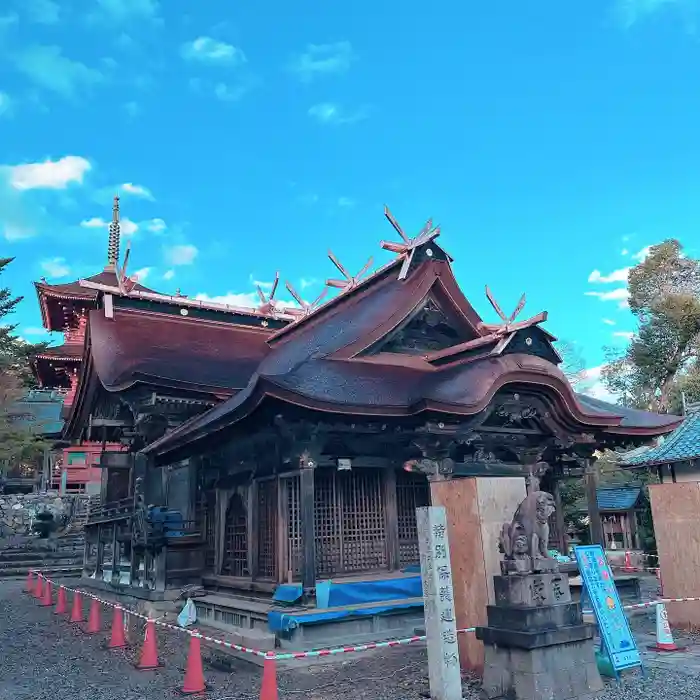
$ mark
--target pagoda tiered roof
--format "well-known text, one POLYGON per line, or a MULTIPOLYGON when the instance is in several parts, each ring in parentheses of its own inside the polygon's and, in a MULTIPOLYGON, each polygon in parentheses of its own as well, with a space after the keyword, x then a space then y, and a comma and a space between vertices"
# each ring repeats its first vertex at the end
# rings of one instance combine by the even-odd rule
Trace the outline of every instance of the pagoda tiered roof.
MULTIPOLYGON (((558 366, 561 360, 552 344, 555 338, 539 326, 547 317, 544 312, 524 321, 516 320, 525 303, 524 296, 511 316, 507 318, 488 289, 487 297, 502 320, 500 324, 485 324, 460 289, 450 267, 451 257, 435 242, 440 230, 429 224, 412 240, 400 232, 404 242, 382 245, 398 255, 397 259, 362 281, 354 281, 328 302, 305 310, 305 314, 271 336, 268 342, 270 348, 244 390, 220 405, 186 423, 146 448, 163 463, 176 453, 194 450, 216 433, 241 423, 266 401, 273 400, 321 412, 360 416, 404 417, 440 413, 453 416, 472 416, 484 410, 503 387, 540 394, 552 407, 550 419, 566 432, 603 433, 622 436, 650 437, 670 432, 682 421, 679 417, 632 410, 576 394, 558 366)), ((391 216, 391 223, 400 230, 391 216)))

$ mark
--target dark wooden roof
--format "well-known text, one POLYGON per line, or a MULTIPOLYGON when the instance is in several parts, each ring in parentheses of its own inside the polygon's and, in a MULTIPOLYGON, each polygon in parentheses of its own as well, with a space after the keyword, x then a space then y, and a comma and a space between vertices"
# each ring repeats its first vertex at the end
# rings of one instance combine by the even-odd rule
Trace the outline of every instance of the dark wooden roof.
POLYGON ((246 386, 251 376, 269 349, 265 341, 270 333, 263 329, 151 313, 116 311, 113 319, 106 318, 102 309, 89 312, 90 351, 101 383, 110 391, 119 391, 141 382, 158 384, 165 383, 175 386, 205 388, 229 395, 246 386))
MULTIPOLYGON (((87 308, 92 308, 97 297, 97 290, 82 287, 77 280, 73 282, 52 284, 43 280, 34 283, 38 297, 44 326, 51 331, 59 331, 64 329, 64 316, 62 307, 66 302, 87 308)), ((101 272, 85 279, 92 282, 112 286, 118 286, 116 271, 106 268, 101 272)), ((154 291, 136 283, 134 290, 150 292, 154 291)))
MULTIPOLYGON (((553 337, 538 327, 546 313, 507 328, 484 324, 459 289, 446 254, 432 241, 403 280, 397 279, 401 258, 353 289, 337 297, 311 315, 278 331, 269 341, 272 351, 265 357, 245 390, 146 448, 162 456, 239 422, 270 396, 308 409, 362 416, 408 416, 430 411, 469 416, 484 410, 498 390, 508 385, 530 388, 544 394, 573 432, 603 431, 625 435, 656 435, 670 432, 682 419, 626 409, 576 395, 556 363, 560 361, 550 342, 553 337), (434 335, 426 331, 424 344, 403 350, 395 338, 423 311, 443 315, 443 347, 430 347, 434 335)), ((405 342, 414 342, 419 329, 408 337, 405 342)))
POLYGON ((56 346, 51 346, 47 348, 42 352, 34 356, 34 360, 65 361, 81 361, 83 353, 83 348, 82 344, 70 343, 56 346))
POLYGON ((79 429, 90 410, 85 401, 97 382, 109 392, 124 391, 140 384, 183 396, 190 394, 207 395, 213 400, 224 400, 246 386, 255 370, 269 350, 266 340, 271 332, 259 327, 207 321, 202 319, 130 310, 115 310, 113 319, 105 317, 104 310, 89 311, 86 336, 85 365, 82 369, 78 392, 66 433, 79 429))

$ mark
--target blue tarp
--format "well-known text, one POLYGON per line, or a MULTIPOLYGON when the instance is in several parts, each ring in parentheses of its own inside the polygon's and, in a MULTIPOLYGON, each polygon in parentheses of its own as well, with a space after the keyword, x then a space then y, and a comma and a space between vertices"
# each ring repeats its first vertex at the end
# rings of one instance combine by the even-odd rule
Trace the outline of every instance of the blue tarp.
MULTIPOLYGON (((396 610, 422 607, 422 603, 401 602, 387 606, 386 601, 401 601, 411 598, 422 598, 422 585, 420 575, 375 581, 363 581, 343 583, 336 583, 332 581, 318 581, 316 587, 318 609, 314 611, 304 612, 286 612, 282 610, 272 611, 268 614, 269 627, 272 632, 287 632, 301 625, 312 624, 323 621, 337 620, 353 616, 371 616, 396 610), (368 607, 358 609, 351 606, 372 604, 377 603, 368 607)), ((278 587, 273 597, 275 601, 293 603, 301 598, 301 586, 291 584, 278 587)))
POLYGON ((422 603, 404 603, 386 606, 382 604, 368 608, 354 609, 319 609, 315 612, 309 613, 286 613, 282 611, 272 611, 267 615, 270 632, 288 632, 302 625, 307 625, 325 621, 337 620, 349 617, 356 617, 371 616, 402 609, 422 608, 422 603))

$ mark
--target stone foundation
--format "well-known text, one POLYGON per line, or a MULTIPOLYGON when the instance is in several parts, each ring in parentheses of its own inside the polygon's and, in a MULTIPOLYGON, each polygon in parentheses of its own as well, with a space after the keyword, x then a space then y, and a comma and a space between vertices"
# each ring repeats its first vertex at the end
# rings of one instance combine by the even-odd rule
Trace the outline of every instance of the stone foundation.
POLYGON ((562 573, 494 576, 496 604, 487 608, 488 626, 477 628, 477 636, 485 644, 485 662, 482 692, 487 700, 592 700, 604 687, 597 669, 593 644, 593 627, 583 623, 580 604, 572 602, 567 576, 562 573))

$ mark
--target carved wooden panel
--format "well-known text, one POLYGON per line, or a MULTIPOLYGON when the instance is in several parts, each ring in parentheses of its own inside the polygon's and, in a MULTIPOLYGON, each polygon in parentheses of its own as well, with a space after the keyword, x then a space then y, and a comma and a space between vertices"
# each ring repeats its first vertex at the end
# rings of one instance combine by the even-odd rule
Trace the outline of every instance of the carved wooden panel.
POLYGON ((424 475, 402 471, 397 473, 396 485, 397 491, 397 512, 398 530, 399 564, 402 567, 419 564, 419 554, 416 515, 416 508, 430 506, 430 488, 427 479, 424 475))
POLYGON ((407 354, 422 354, 445 349, 468 339, 463 333, 456 329, 445 313, 433 299, 428 298, 422 306, 401 326, 388 337, 376 345, 370 352, 389 352, 407 354))

